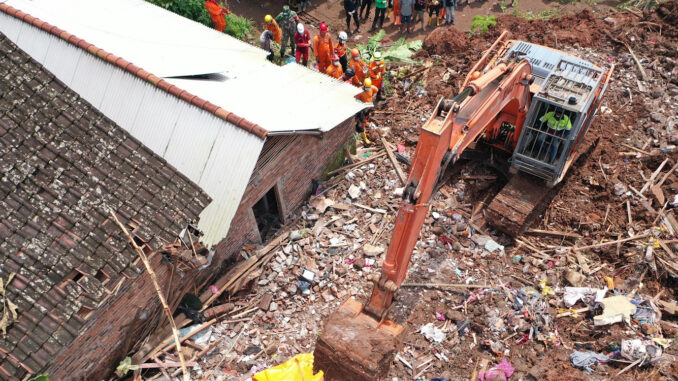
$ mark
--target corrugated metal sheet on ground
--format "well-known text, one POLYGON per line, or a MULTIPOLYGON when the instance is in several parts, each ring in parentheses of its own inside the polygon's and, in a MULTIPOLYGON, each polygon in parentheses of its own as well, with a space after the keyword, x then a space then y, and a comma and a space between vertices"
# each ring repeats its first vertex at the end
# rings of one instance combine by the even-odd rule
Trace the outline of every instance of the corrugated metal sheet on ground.
POLYGON ((296 64, 290 64, 280 67, 265 60, 265 51, 224 34, 167 11, 142 0, 6 0, 8 4, 65 30, 168 80, 178 86, 271 131, 319 130, 328 131, 363 108, 362 104, 352 98, 361 90, 296 64), (225 76, 225 80, 185 78, 210 73, 219 73, 225 76))

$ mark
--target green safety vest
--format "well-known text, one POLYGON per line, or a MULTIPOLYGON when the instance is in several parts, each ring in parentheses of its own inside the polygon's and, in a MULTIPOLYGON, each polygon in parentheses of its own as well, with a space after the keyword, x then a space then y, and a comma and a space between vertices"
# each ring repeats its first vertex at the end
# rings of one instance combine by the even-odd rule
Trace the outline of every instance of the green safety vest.
POLYGON ((554 117, 554 112, 549 112, 539 119, 542 122, 546 122, 549 128, 558 131, 567 130, 571 130, 572 124, 568 116, 563 115, 561 119, 559 120, 554 117))

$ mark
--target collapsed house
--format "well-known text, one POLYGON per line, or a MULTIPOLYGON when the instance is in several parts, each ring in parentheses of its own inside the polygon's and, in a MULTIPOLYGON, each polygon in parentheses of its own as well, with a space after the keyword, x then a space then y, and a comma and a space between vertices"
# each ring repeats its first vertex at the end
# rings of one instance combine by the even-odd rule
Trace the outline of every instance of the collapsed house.
POLYGON ((151 258, 157 277, 172 305, 176 305, 185 291, 216 275, 222 265, 247 242, 264 242, 306 198, 330 161, 343 158, 344 146, 353 132, 352 116, 364 107, 352 98, 359 89, 295 64, 279 67, 266 61, 266 52, 140 0, 122 0, 110 3, 69 0, 60 2, 12 0, 0 4, 0 82, 4 91, 0 98, 2 221, 0 225, 0 277, 6 282, 7 298, 17 305, 17 317, 9 322, 6 335, 0 336, 0 378, 18 378, 46 371, 56 378, 97 379, 105 377, 133 346, 162 321, 161 308, 148 274, 140 269, 135 251, 109 214, 115 212, 151 258), (208 252, 199 264, 177 271, 159 249, 197 231, 208 252), (92 25, 91 14, 106 14, 92 25))

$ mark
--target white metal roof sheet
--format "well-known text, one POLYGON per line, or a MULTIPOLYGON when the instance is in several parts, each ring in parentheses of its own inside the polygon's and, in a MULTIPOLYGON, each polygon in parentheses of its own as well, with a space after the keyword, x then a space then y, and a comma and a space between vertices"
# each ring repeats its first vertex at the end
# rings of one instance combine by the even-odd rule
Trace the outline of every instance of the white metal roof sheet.
POLYGON ((327 131, 365 107, 352 97, 361 90, 296 64, 289 64, 282 67, 269 63, 263 50, 141 0, 7 0, 6 3, 71 33, 103 49, 121 57, 161 77, 186 90, 271 131, 319 130, 327 131), (214 73, 220 73, 207 79, 190 78, 194 76, 214 73))

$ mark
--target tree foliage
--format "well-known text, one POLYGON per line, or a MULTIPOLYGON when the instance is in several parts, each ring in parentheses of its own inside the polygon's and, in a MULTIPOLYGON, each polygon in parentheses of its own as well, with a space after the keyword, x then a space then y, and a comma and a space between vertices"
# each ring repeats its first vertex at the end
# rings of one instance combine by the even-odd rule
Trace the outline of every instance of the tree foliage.
POLYGON ((151 3, 166 9, 172 12, 180 15, 207 26, 213 27, 213 24, 206 8, 204 0, 145 0, 151 3))

